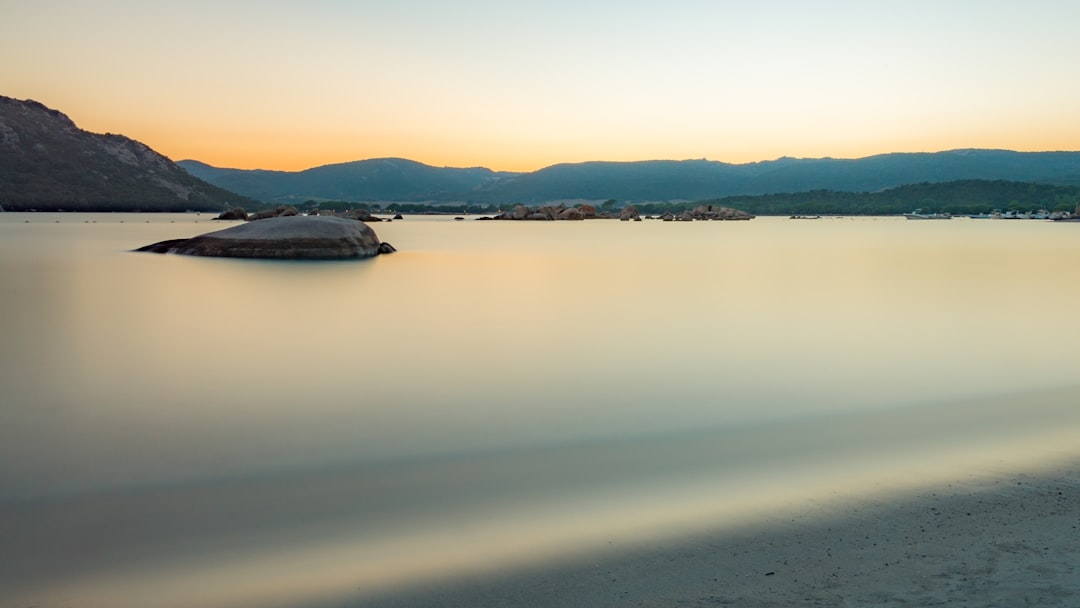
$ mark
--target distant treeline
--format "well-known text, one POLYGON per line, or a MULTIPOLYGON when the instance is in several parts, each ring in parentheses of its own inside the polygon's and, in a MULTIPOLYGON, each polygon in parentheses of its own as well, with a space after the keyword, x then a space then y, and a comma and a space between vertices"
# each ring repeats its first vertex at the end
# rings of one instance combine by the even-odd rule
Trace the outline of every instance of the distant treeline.
MULTIPOLYGON (((894 215, 921 209, 926 212, 960 214, 977 214, 998 210, 1030 211, 1044 209, 1051 211, 1074 211, 1080 203, 1080 187, 1004 181, 965 180, 943 183, 923 183, 903 186, 878 192, 860 193, 819 190, 807 192, 728 197, 706 202, 741 209, 759 215, 826 214, 847 215, 894 215)), ((637 205, 642 213, 655 213, 665 206, 637 205)))
MULTIPOLYGON (((608 200, 597 207, 608 210, 633 204, 641 214, 656 215, 668 212, 677 213, 705 204, 736 208, 758 215, 896 215, 919 209, 932 213, 972 214, 987 213, 994 210, 1032 211, 1041 209, 1073 212, 1080 204, 1080 187, 1006 181, 964 180, 941 183, 923 183, 898 187, 877 192, 848 192, 828 190, 816 190, 807 192, 733 196, 682 203, 620 202, 608 200)), ((413 214, 435 213, 448 214, 495 214, 514 207, 513 201, 502 205, 465 203, 367 203, 309 200, 300 206, 301 210, 316 208, 343 210, 363 207, 375 212, 413 214)))

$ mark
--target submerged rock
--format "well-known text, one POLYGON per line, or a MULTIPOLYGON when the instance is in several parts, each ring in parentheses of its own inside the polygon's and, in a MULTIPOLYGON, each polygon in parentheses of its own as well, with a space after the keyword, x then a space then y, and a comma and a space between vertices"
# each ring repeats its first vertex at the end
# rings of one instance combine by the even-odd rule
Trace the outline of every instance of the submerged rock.
POLYGON ((222 212, 214 219, 221 220, 248 220, 248 213, 241 207, 234 207, 234 208, 222 212))
POLYGON ((295 216, 299 214, 297 209, 292 206, 280 205, 273 209, 262 210, 249 215, 246 219, 253 221, 281 217, 295 216))
POLYGON ((333 259, 364 258, 395 251, 388 243, 381 243, 373 230, 365 224, 356 220, 331 217, 307 216, 284 216, 251 222, 187 239, 169 240, 139 248, 135 251, 203 256, 280 259, 333 259))

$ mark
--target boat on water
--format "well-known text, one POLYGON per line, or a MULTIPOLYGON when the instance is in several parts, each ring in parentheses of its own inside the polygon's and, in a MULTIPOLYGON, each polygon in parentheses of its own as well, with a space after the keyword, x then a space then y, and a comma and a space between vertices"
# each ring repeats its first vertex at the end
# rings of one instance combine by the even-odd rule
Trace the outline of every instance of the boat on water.
POLYGON ((903 216, 910 220, 927 220, 948 219, 952 219, 952 215, 948 213, 923 213, 921 209, 916 209, 914 212, 906 213, 903 216))
POLYGON ((996 209, 993 213, 993 219, 1029 219, 1028 215, 1014 210, 1010 210, 1005 212, 1001 212, 996 209))
POLYGON ((999 210, 995 210, 991 213, 991 217, 995 219, 1011 219, 1044 220, 1051 220, 1058 221, 1074 218, 1073 214, 1067 211, 1049 211, 1045 209, 1041 209, 1036 211, 1022 212, 1013 210, 1002 212, 999 210))

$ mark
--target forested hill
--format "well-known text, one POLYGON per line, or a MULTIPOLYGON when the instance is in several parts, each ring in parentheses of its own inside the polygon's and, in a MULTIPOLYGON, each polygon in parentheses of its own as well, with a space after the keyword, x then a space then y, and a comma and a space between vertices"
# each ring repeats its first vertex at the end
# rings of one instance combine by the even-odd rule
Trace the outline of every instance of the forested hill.
POLYGON ((253 200, 210 184, 189 174, 170 160, 141 143, 120 135, 91 133, 80 129, 64 114, 33 101, 22 101, 0 95, 0 208, 10 211, 30 210, 107 211, 176 211, 195 210, 214 211, 236 205, 256 205, 253 200))
POLYGON ((364 201, 431 201, 462 200, 475 192, 481 192, 503 180, 520 174, 496 171, 481 167, 469 168, 435 167, 407 159, 395 158, 379 158, 327 165, 296 172, 218 168, 198 161, 182 160, 177 164, 194 175, 211 183, 265 202, 293 204, 309 199, 364 201))

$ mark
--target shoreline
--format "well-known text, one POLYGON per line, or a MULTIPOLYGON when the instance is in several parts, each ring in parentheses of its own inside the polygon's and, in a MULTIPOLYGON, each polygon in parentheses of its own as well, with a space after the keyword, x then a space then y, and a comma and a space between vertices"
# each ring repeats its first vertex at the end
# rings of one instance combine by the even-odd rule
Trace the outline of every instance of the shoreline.
POLYGON ((365 598, 353 598, 339 606, 398 608, 426 606, 521 606, 540 607, 589 606, 731 606, 755 608, 790 606, 1075 606, 1080 597, 1080 468, 1078 462, 1043 472, 1006 474, 937 485, 906 497, 886 496, 805 503, 800 509, 736 531, 702 534, 510 574, 452 581, 365 598))

